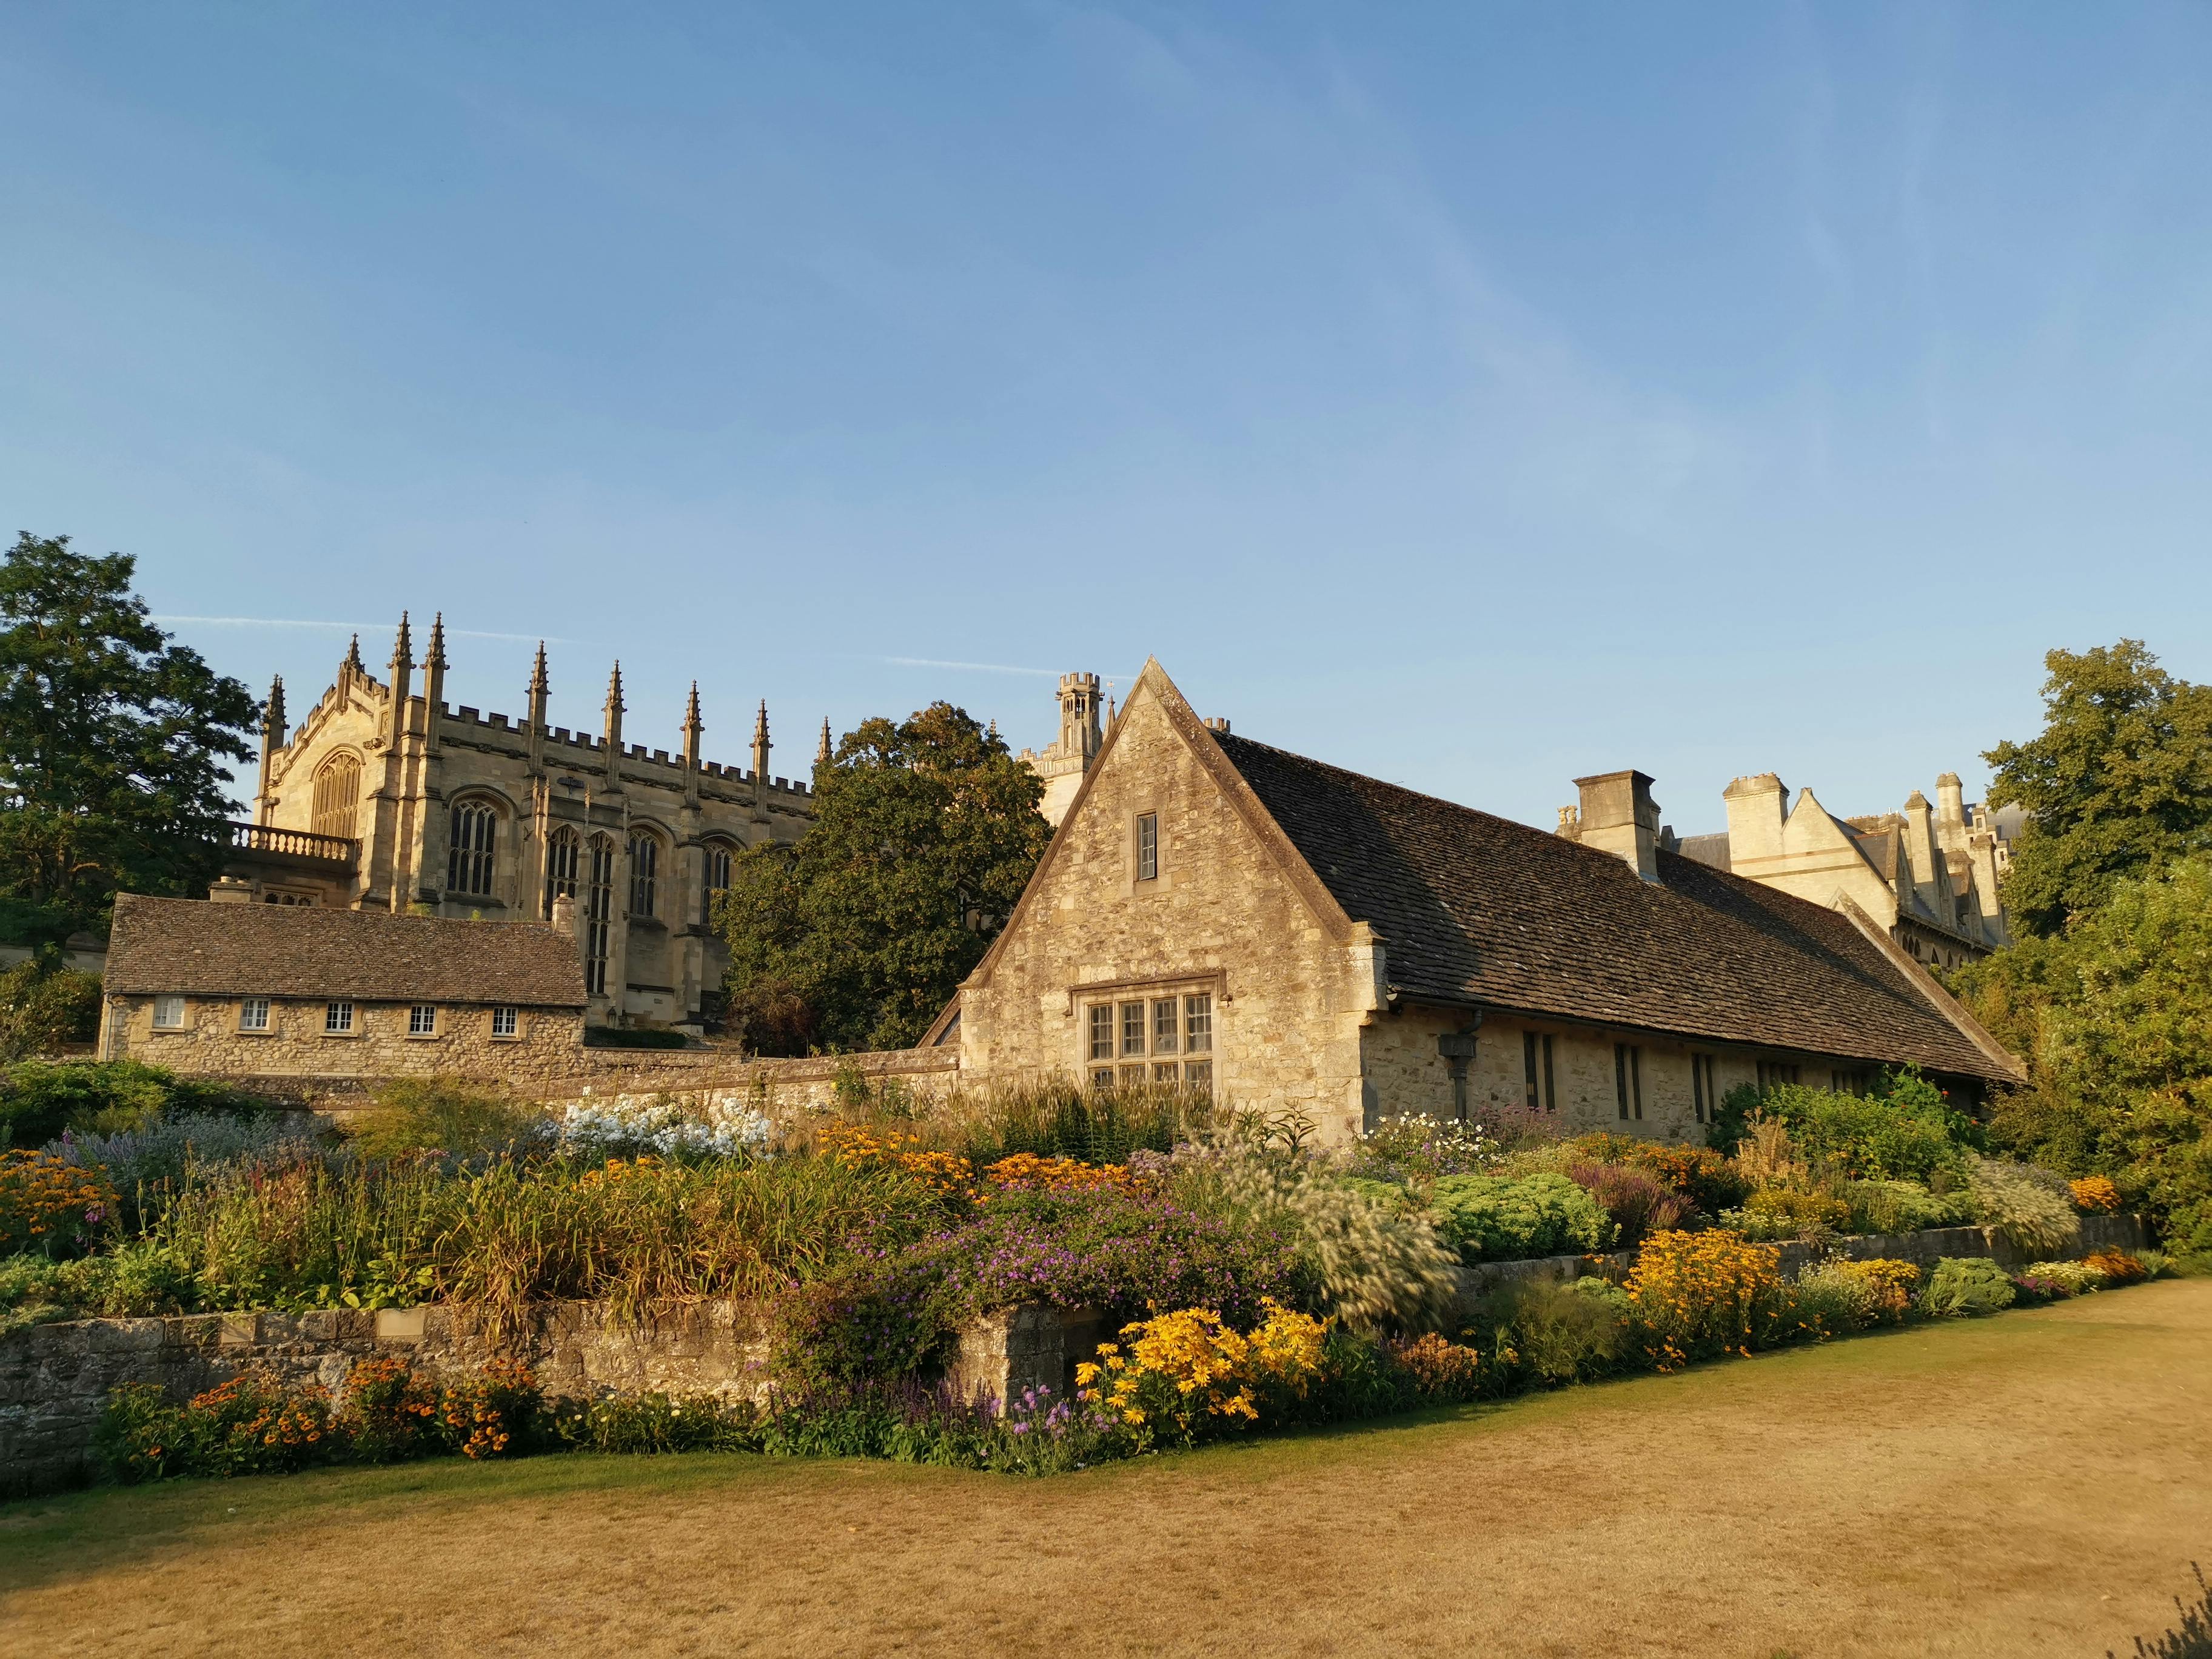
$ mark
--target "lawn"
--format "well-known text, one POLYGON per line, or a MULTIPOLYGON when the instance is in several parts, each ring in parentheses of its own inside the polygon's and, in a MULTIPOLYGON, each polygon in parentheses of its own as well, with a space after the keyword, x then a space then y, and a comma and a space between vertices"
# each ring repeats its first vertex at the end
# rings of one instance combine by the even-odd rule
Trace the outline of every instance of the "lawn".
POLYGON ((0 1507, 0 1652, 14 1654, 1410 1654, 1771 1656, 2100 1655, 2168 1626, 2191 1559, 2212 1559, 2212 1279, 2165 1282, 1981 1322, 1946 1323, 1656 1377, 1033 1480, 872 1464, 560 1457, 502 1465, 439 1464, 73 1495, 0 1507))

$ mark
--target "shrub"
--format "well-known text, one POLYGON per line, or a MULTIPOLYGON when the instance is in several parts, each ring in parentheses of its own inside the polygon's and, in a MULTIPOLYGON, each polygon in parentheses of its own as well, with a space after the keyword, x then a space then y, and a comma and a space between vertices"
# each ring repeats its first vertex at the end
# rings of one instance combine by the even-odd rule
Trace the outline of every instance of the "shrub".
POLYGON ((190 1273, 160 1244, 143 1240, 126 1240, 112 1249, 76 1259, 57 1261, 33 1253, 0 1257, 0 1333, 48 1322, 100 1316, 131 1317, 191 1312, 198 1304, 198 1289, 190 1273))
POLYGON ((1568 1170, 1569 1178, 1589 1193, 1616 1224, 1617 1243, 1623 1248, 1633 1247, 1652 1232, 1674 1229, 1695 1211, 1688 1198, 1643 1171, 1608 1164, 1577 1164, 1568 1170))
POLYGON ((224 1476, 289 1471, 331 1459, 339 1450, 325 1392, 313 1383, 286 1384, 265 1370, 248 1370, 193 1397, 185 1407, 169 1406, 157 1384, 125 1385, 111 1393, 95 1434, 95 1451, 112 1478, 126 1483, 179 1475, 224 1476))
POLYGON ((2004 1273, 1992 1261, 1984 1257, 1951 1258, 1940 1258, 1918 1304, 1923 1311, 1935 1316, 1969 1316, 1996 1313, 2014 1304, 2017 1291, 2004 1273))
POLYGON ((268 1110, 266 1103, 212 1081, 179 1079, 161 1067, 125 1061, 21 1062, 0 1073, 0 1138, 18 1147, 42 1146, 66 1132, 105 1134, 143 1128, 164 1115, 188 1113, 252 1115, 268 1110))
POLYGON ((1720 1153, 1710 1148, 1628 1139, 1626 1148, 1609 1159, 1642 1170, 1686 1196, 1698 1211, 1715 1216, 1725 1208, 1741 1203, 1750 1189, 1737 1170, 1720 1153))
POLYGON ((550 1433, 563 1448, 608 1453, 639 1455, 757 1449, 755 1425, 758 1413, 750 1402, 728 1402, 710 1395, 681 1396, 654 1391, 634 1395, 607 1395, 586 1402, 566 1401, 550 1409, 545 1421, 550 1433))
POLYGON ((0 1251, 35 1250, 51 1256, 73 1252, 112 1218, 117 1196, 103 1170, 86 1170, 44 1152, 17 1149, 0 1153, 0 1251))
POLYGON ((2065 1178, 2028 1165, 1970 1155, 1967 1171, 1968 1188, 1978 1220, 1998 1229, 2020 1249, 2057 1255, 2079 1247, 2080 1224, 2065 1178))
POLYGON ((1803 1270, 1794 1283, 1799 1318, 1828 1335, 1883 1322, 1902 1322, 1911 1311, 1922 1273, 1915 1264, 1891 1259, 1851 1260, 1832 1256, 1803 1270))
POLYGON ((477 1460, 517 1455, 526 1449, 543 1402, 535 1376, 528 1367, 514 1360, 494 1359, 479 1370, 447 1386, 441 1398, 441 1417, 447 1438, 464 1455, 477 1460))
POLYGON ((2068 1260, 2031 1263, 2023 1276, 2045 1285, 2056 1285, 2063 1295, 2073 1296, 2098 1291, 2105 1288, 2108 1281, 2108 1274, 2087 1261, 2068 1260))
POLYGON ((1741 1209, 1726 1212, 1720 1217, 1721 1225, 1750 1240, 1785 1241, 1802 1238, 1817 1243, 1824 1242, 1850 1224, 1852 1212, 1847 1200, 1823 1193, 1796 1188, 1766 1187, 1753 1192, 1741 1209))
POLYGON ((1256 1424, 1266 1415, 1279 1415, 1281 1402, 1303 1397, 1322 1370, 1324 1328, 1318 1322, 1269 1301, 1263 1322, 1247 1337, 1236 1332, 1211 1310, 1187 1308, 1126 1326, 1121 1342, 1100 1345, 1097 1359, 1077 1367, 1082 1397, 1119 1424, 1141 1448, 1162 1440, 1182 1445, 1256 1424))
POLYGON ((1625 1292, 1604 1279, 1585 1277, 1567 1286, 1548 1279, 1524 1279, 1502 1286, 1484 1298, 1474 1311, 1477 1328, 1487 1330, 1515 1373, 1548 1388, 1592 1380, 1615 1370, 1627 1348, 1630 1303, 1625 1292))
POLYGON ((1466 1176, 1446 1177, 1437 1183, 1433 1202, 1439 1231, 1469 1261, 1500 1261, 1602 1250, 1613 1243, 1617 1229, 1598 1202, 1565 1175, 1536 1174, 1516 1177, 1466 1176))
POLYGON ((400 1462, 447 1449, 442 1433, 441 1391, 428 1379, 416 1373, 402 1356, 380 1356, 356 1360, 347 1375, 347 1401, 336 1425, 352 1457, 368 1462, 400 1462))
POLYGON ((104 1167, 120 1199, 120 1216, 126 1226, 143 1224, 148 1204, 158 1208, 165 1186, 182 1182, 191 1165, 213 1166, 240 1160, 301 1158, 313 1154, 318 1131, 296 1114, 246 1116, 180 1111, 158 1116, 143 1127, 106 1133, 65 1132, 45 1148, 52 1155, 84 1168, 104 1167))
POLYGON ((58 1051, 66 1044, 91 1042, 97 1036, 100 1007, 101 981, 98 975, 48 964, 34 957, 0 972, 0 1061, 10 1061, 58 1051))
POLYGON ((556 1130, 564 1150, 599 1158, 641 1155, 731 1158, 765 1152, 773 1136, 773 1127, 767 1116, 734 1091, 714 1091, 694 1106, 664 1093, 642 1101, 630 1096, 570 1103, 556 1130))
POLYGON ((1626 1288, 1646 1355, 1659 1370, 1674 1370, 1693 1360, 1767 1345, 1781 1334, 1789 1310, 1775 1249, 1723 1231, 1658 1233, 1644 1244, 1626 1288))
MULTIPOLYGON (((2208 1585, 2200 1565, 2192 1561, 2192 1571, 2200 1589, 2197 1602, 2185 1605, 2177 1595, 2175 1604, 2179 1616, 2179 1624, 2148 1644, 2141 1637, 2136 1638, 2133 1659, 2212 1659, 2212 1585, 2208 1585)), ((2109 1650, 2106 1659, 2120 1659, 2109 1650)))
POLYGON ((450 1079, 403 1079, 386 1085, 377 1093, 374 1104, 349 1127, 351 1141, 363 1156, 389 1159, 417 1152, 441 1152, 463 1161, 479 1162, 514 1152, 546 1139, 550 1126, 543 1112, 501 1093, 450 1079))
POLYGON ((586 1047, 632 1049, 680 1049, 690 1046, 689 1041, 681 1032, 660 1028, 591 1026, 585 1029, 584 1042, 586 1047))
MULTIPOLYGON (((1452 1258, 1425 1217, 1407 1212, 1397 1200, 1380 1200, 1330 1174, 1306 1154, 1267 1146, 1242 1135, 1221 1146, 1179 1153, 1170 1190, 1193 1206, 1220 1208, 1252 1229, 1272 1234, 1288 1246, 1310 1285, 1312 1305, 1350 1330, 1371 1335, 1389 1328, 1416 1330, 1431 1328, 1448 1316, 1458 1293, 1452 1258)), ((1481 1177, 1457 1176, 1438 1183, 1443 1188, 1481 1177)))
POLYGON ((1415 1113, 1385 1118, 1359 1136, 1345 1166, 1353 1176, 1425 1187, 1442 1176, 1488 1171, 1499 1157, 1499 1144, 1478 1124, 1442 1121, 1415 1113))
POLYGON ((1390 1358, 1407 1373, 1415 1395, 1422 1403, 1440 1404, 1468 1402, 1502 1390, 1496 1368, 1477 1347, 1453 1342, 1433 1332, 1411 1339, 1401 1339, 1387 1346, 1390 1358))
POLYGON ((1966 1119, 1946 1108, 1941 1093, 1921 1079, 1911 1077, 1895 1080, 1885 1097, 1864 1097, 1784 1085, 1768 1089, 1759 1110, 1789 1126, 1796 1150, 1814 1163, 1837 1174, 1867 1179, 1927 1179, 1938 1170, 1955 1166, 1966 1144, 1966 1119))
POLYGON ((2116 1213, 2121 1209, 2121 1198, 2117 1187, 2108 1176, 2093 1175, 2068 1182, 2075 1206, 2084 1213, 2116 1213))
POLYGON ((2140 1282, 2151 1276, 2146 1264, 2133 1255, 2106 1246, 2093 1252, 2085 1260, 2085 1265, 2099 1272, 2112 1283, 2124 1285, 2140 1282))
POLYGON ((1962 1193, 1936 1194, 1917 1182, 1898 1180, 1869 1180, 1846 1182, 1838 1192, 1850 1209, 1850 1230, 1862 1233, 1898 1234, 1969 1224, 1973 1218, 1972 1206, 1962 1193))

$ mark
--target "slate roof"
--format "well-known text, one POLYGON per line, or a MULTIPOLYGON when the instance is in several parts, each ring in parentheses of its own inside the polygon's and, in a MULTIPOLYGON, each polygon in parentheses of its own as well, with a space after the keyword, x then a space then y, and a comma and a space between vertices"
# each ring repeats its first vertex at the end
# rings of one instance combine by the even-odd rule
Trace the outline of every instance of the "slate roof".
POLYGON ((354 1000, 582 1008, 586 1002, 575 940, 541 923, 459 921, 348 909, 168 899, 121 894, 117 897, 103 981, 107 994, 342 998, 354 1000))
POLYGON ((1723 831, 1683 837, 1679 840, 1678 849, 1680 855, 1725 872, 1731 867, 1731 847, 1728 833, 1723 831))
POLYGON ((1645 884, 1625 860, 1538 830, 1217 731, 1218 747, 1344 910, 1382 936, 1388 979, 1406 995, 1735 1042, 2013 1081, 2015 1074, 1937 1005, 1938 996, 1844 915, 1668 852, 1657 855, 1661 884, 1645 884))

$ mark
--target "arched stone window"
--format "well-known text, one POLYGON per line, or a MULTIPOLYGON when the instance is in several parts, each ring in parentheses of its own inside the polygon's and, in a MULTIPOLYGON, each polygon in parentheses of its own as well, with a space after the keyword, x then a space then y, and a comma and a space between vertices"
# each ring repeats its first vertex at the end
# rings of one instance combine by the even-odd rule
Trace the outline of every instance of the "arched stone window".
POLYGON ((573 896, 577 891, 579 867, 580 842, 575 830, 564 825, 553 830, 547 842, 545 910, 548 918, 551 915, 554 901, 559 896, 573 896))
POLYGON ((705 845, 703 857, 703 886, 702 922, 711 924, 714 919, 714 904, 717 896, 726 890, 731 884, 733 853, 727 842, 710 842, 705 845))
POLYGON ((588 875, 584 892, 586 921, 584 956, 586 990, 592 995, 605 994, 610 948, 616 848, 611 837, 596 834, 590 842, 588 875))
POLYGON ((491 896, 494 891, 495 855, 498 815, 489 803, 477 800, 458 803, 452 808, 447 890, 462 895, 491 896))
POLYGON ((630 883, 629 915, 637 917, 651 917, 656 915, 657 882, 659 842, 649 831, 636 830, 629 837, 630 883))
POLYGON ((315 775, 312 801, 313 834, 352 839, 357 838, 357 809, 362 765, 358 757, 348 752, 332 756, 315 775))

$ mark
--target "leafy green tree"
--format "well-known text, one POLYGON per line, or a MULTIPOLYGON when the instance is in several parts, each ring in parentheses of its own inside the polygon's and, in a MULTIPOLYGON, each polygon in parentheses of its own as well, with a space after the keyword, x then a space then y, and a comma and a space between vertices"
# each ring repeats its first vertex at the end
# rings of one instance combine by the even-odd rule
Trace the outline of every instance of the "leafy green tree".
POLYGON ((2074 1174, 2112 1174, 2129 1196, 2162 1218, 2173 1245, 2195 1251, 2212 1251, 2212 853, 2179 860, 2152 876, 2118 880, 2101 908, 2078 917, 2061 937, 2027 940, 1959 972, 1956 986, 1979 1018, 2028 1062, 2032 1085, 1997 1103, 1990 1127, 1992 1141, 2074 1174))
POLYGON ((764 1054, 896 1048, 914 1043, 984 953, 1024 889, 1051 833, 1037 809, 1042 785, 997 736, 957 708, 939 701, 901 723, 872 718, 842 739, 830 762, 815 769, 817 820, 797 845, 761 844, 738 856, 717 921, 731 947, 731 1012, 753 1045, 764 1054))
POLYGON ((2047 935, 2061 931, 2069 916, 2096 910, 2121 878, 2153 870, 2169 860, 2212 846, 2212 689, 2173 678, 2139 641, 2124 640, 2081 654, 2055 649, 2046 654, 2045 724, 2041 734, 2024 744, 2002 743, 1984 756, 1996 769, 1989 794, 1993 805, 2017 802, 2030 813, 2002 886, 2015 931, 2047 935))
POLYGON ((215 674, 194 651, 171 643, 131 589, 135 562, 126 555, 88 556, 72 551, 66 537, 39 538, 23 532, 0 566, 0 934, 52 951, 74 930, 102 928, 115 891, 185 895, 204 888, 220 869, 229 773, 222 762, 251 757, 246 735, 257 715, 256 702, 237 681, 215 674))

